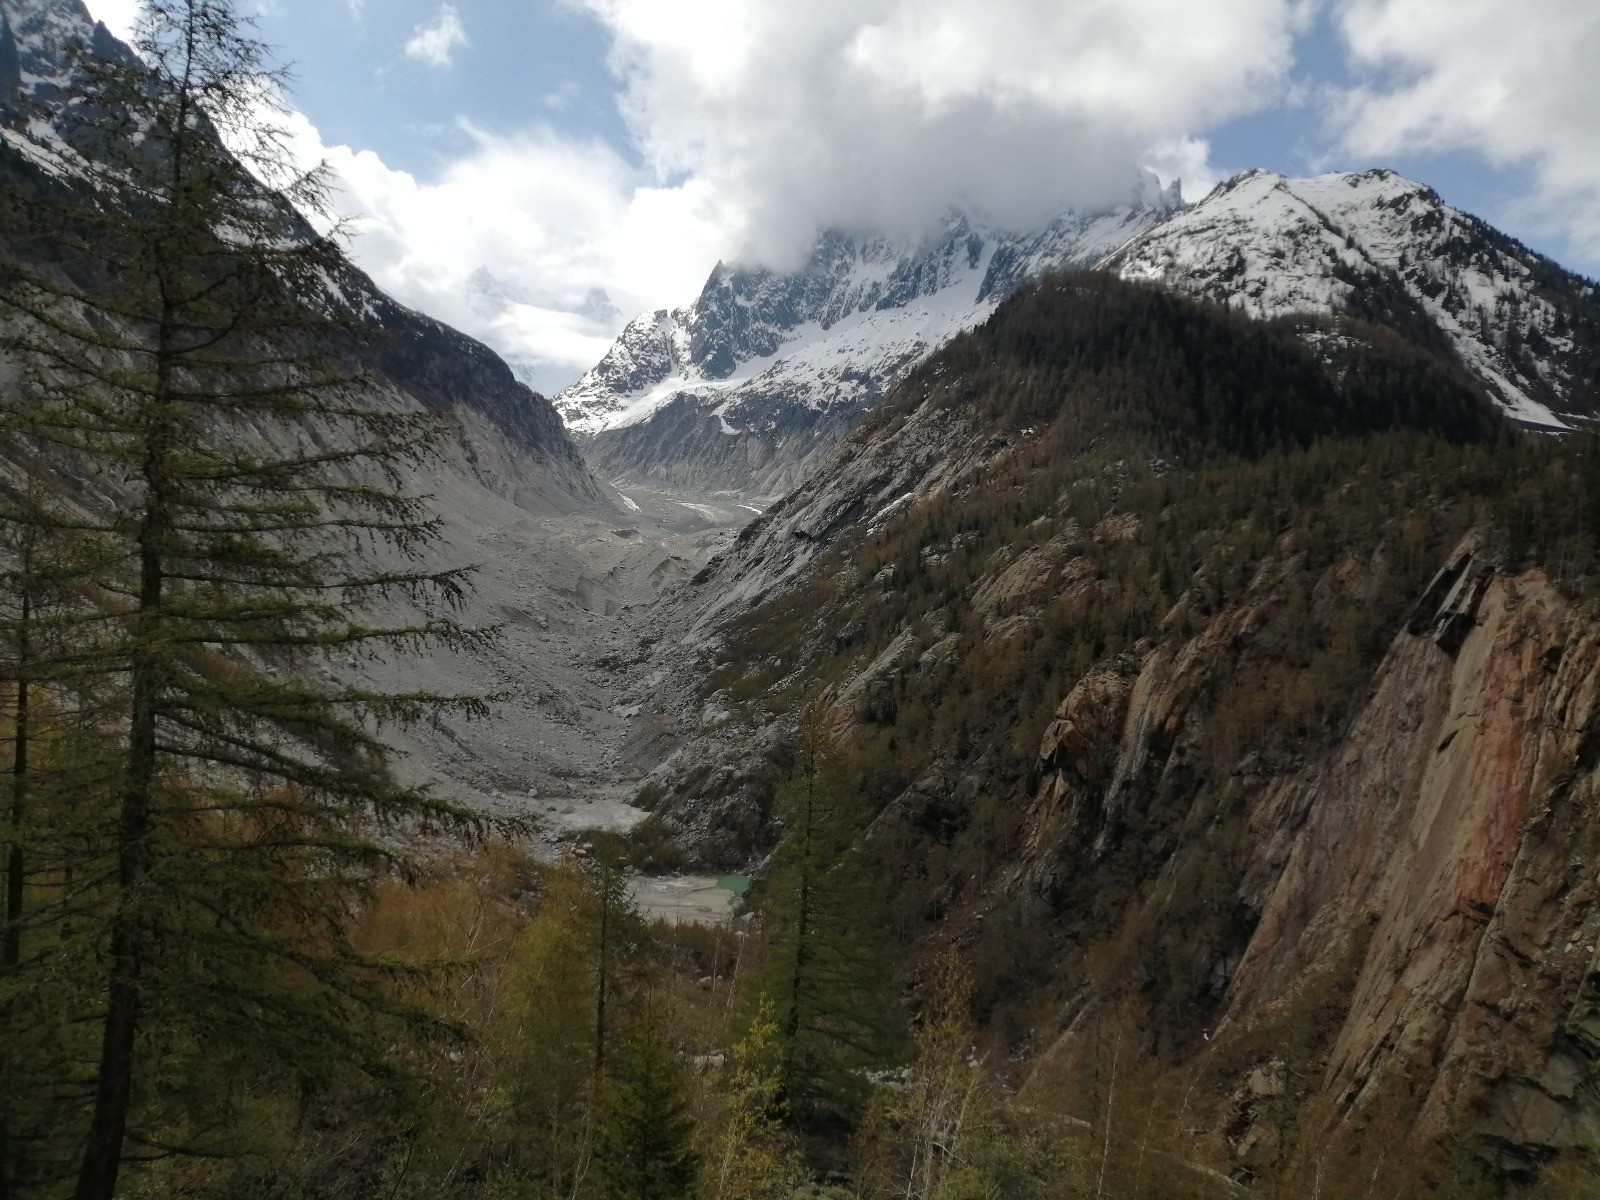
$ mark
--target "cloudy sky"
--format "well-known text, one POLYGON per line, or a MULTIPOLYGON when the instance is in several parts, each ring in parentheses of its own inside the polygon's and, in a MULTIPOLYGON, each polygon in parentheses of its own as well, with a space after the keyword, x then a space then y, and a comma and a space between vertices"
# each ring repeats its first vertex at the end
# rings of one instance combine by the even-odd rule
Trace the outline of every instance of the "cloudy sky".
MULTIPOLYGON (((691 299, 718 258, 787 264, 826 226, 913 238, 957 205, 1002 228, 1028 228, 1064 208, 1115 204, 1138 168, 1181 179, 1190 200, 1236 170, 1261 165, 1291 174, 1391 165, 1585 275, 1600 275, 1600 2, 1589 0, 256 0, 262 33, 295 68, 296 134, 306 156, 326 156, 342 178, 340 205, 355 221, 354 257, 396 296, 490 341, 545 390, 556 390, 594 363, 629 316, 691 299)), ((86 0, 114 30, 125 29, 137 0, 86 0)))

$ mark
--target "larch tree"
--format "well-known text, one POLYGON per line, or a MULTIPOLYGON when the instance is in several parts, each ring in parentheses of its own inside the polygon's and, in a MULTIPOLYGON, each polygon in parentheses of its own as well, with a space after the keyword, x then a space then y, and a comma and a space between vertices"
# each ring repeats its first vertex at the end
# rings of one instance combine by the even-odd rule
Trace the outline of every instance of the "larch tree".
POLYGON ((746 988, 754 1001, 770 1000, 779 1050, 779 1095, 800 1116, 822 1107, 851 1111, 865 1092, 864 1069, 887 1062, 896 1044, 895 1004, 889 990, 893 956, 879 916, 883 907, 862 861, 861 844, 868 822, 860 787, 826 725, 826 714, 810 713, 801 725, 795 773, 779 792, 779 810, 783 831, 768 874, 751 893, 761 921, 762 957, 746 988))
POLYGON ((616 868, 570 862, 547 868, 542 874, 539 908, 513 951, 506 974, 507 1003, 493 1036, 494 1058, 506 1114, 518 1130, 514 1155, 518 1168, 542 1182, 550 1195, 577 1195, 588 1173, 593 1145, 595 1107, 605 1064, 616 1055, 617 1024, 626 1009, 624 984, 638 946, 637 921, 620 887, 626 877, 616 868))
POLYGON ((974 1032, 970 1015, 971 983, 954 951, 946 950, 934 964, 929 1005, 917 1030, 910 1080, 900 1104, 905 1154, 903 1187, 895 1190, 909 1200, 933 1200, 950 1192, 952 1180, 969 1164, 969 1140, 986 1112, 986 1080, 981 1066, 973 1059, 974 1032))
POLYGON ((592 1069, 597 1081, 606 1074, 610 1052, 621 1025, 619 1015, 631 975, 635 973, 642 934, 640 916, 628 893, 628 873, 617 848, 602 838, 593 857, 583 868, 586 886, 579 917, 583 938, 589 943, 594 992, 592 1069))
POLYGON ((720 1082, 716 1121, 707 1158, 703 1191, 709 1200, 789 1200, 808 1180, 798 1148, 783 1127, 784 1106, 779 1096, 779 1048, 777 1026, 771 999, 762 999, 744 1034, 731 1049, 720 1082))
POLYGON ((383 1020, 426 1021, 386 985, 392 967, 354 951, 345 918, 398 855, 385 831, 414 824, 470 828, 467 813, 395 779, 384 727, 452 710, 472 716, 481 699, 319 682, 318 659, 415 654, 482 641, 455 618, 471 572, 430 566, 439 523, 410 481, 434 462, 445 421, 386 394, 356 368, 365 331, 339 283, 347 271, 335 233, 319 233, 301 214, 326 212, 326 174, 294 168, 276 113, 279 77, 232 0, 147 0, 130 55, 84 47, 46 122, 31 122, 33 174, 17 172, 0 204, 9 258, 0 281, 4 350, 29 370, 36 396, 2 414, 7 431, 104 480, 112 502, 82 501, 83 524, 118 549, 92 581, 115 623, 99 660, 121 696, 101 731, 115 749, 114 795, 99 863, 87 865, 77 906, 100 940, 101 974, 81 1001, 100 1031, 96 1066, 78 1137, 76 1200, 112 1200, 124 1161, 229 1149, 227 1112, 243 1079, 276 1077, 306 1086, 343 1064, 383 1075, 383 1020))

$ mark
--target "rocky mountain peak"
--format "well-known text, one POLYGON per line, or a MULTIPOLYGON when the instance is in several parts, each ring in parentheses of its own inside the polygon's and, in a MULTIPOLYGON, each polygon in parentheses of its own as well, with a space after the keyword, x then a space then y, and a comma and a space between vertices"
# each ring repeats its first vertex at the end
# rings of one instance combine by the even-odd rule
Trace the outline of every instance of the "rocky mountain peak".
POLYGON ((1126 278, 1156 281, 1267 318, 1294 312, 1352 312, 1389 325, 1453 358, 1480 380, 1509 415, 1530 427, 1559 430, 1600 413, 1594 381, 1600 342, 1600 306, 1581 280, 1476 218, 1446 204, 1434 190, 1386 169, 1294 179, 1260 168, 1239 174, 1112 256, 1106 265, 1126 278))
POLYGON ((921 361, 955 335, 984 321, 1000 300, 1051 271, 1092 267, 1174 288, 1268 319, 1293 313, 1352 314, 1388 326, 1473 375, 1509 415, 1527 427, 1558 431, 1600 414, 1600 303, 1586 283, 1391 169, 1377 169, 1297 179, 1255 168, 1225 181, 1192 207, 1182 202, 1180 185, 1141 176, 1126 205, 1102 214, 1068 213, 1030 234, 994 231, 959 213, 916 247, 832 232, 819 238, 803 268, 787 273, 720 263, 692 305, 635 319, 601 363, 555 399, 558 411, 605 471, 776 495, 803 477, 818 455, 921 361))
POLYGON ((5 19, 0 39, 10 42, 10 50, 0 51, 5 59, 14 54, 17 66, 16 87, 26 89, 35 100, 50 102, 55 88, 62 84, 76 48, 88 45, 104 57, 128 53, 101 23, 95 20, 81 0, 3 0, 0 4, 0 13, 5 19))
POLYGON ((697 298, 687 307, 636 317, 597 366, 554 399, 570 430, 588 440, 587 452, 601 469, 620 475, 635 473, 774 496, 794 485, 811 462, 933 350, 984 319, 1015 288, 1050 271, 1091 266, 1182 207, 1180 190, 1148 176, 1139 178, 1126 204, 1104 213, 1065 213, 1044 229, 1020 233, 990 229, 967 214, 953 212, 939 228, 914 244, 832 230, 820 235, 800 269, 787 272, 720 262, 697 298))

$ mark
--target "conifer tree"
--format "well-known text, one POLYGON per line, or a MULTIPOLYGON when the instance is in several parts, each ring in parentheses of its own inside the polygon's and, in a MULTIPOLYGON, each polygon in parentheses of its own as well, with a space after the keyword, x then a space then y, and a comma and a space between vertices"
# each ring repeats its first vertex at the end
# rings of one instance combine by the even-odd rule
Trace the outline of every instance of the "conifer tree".
POLYGON ((1582 526, 1586 528, 1591 546, 1600 553, 1600 432, 1589 430, 1573 436, 1574 447, 1573 452, 1577 460, 1579 474, 1583 484, 1583 495, 1581 499, 1581 514, 1582 526))
POLYGON ((908 1148, 903 1195, 916 1200, 931 1200, 944 1194, 956 1174, 968 1164, 967 1142, 983 1113, 985 1081, 982 1069, 972 1060, 973 1032, 969 1010, 972 985, 954 952, 946 951, 934 965, 931 1002, 918 1028, 910 1084, 903 1102, 905 1131, 908 1148))
POLYGON ((859 784, 847 768, 821 713, 812 713, 800 728, 796 773, 780 791, 779 808, 784 832, 773 855, 771 871, 753 895, 765 943, 761 963, 751 976, 750 995, 772 1001, 780 1048, 780 1095, 795 1109, 853 1108, 864 1092, 863 1069, 886 1062, 895 1044, 894 1003, 889 988, 893 956, 879 916, 883 908, 862 862, 860 842, 867 825, 859 784))
POLYGON ((945 949, 934 962, 927 983, 926 1003, 917 1022, 912 1060, 903 1085, 877 1088, 853 1141, 855 1195, 867 1200, 963 1200, 996 1197, 1027 1200, 1098 1194, 1085 1152, 1070 1141, 1029 1132, 1014 1125, 974 1054, 975 1031, 970 1015, 971 979, 956 952, 945 949))
POLYGON ((608 1200, 680 1200, 695 1194, 700 1163, 695 1148, 695 1124, 690 1112, 683 1066, 670 1040, 665 1004, 659 996, 648 993, 639 999, 613 1070, 602 1084, 597 1118, 594 1165, 601 1193, 608 1200))
POLYGON ((592 983, 597 977, 595 946, 592 935, 594 899, 585 873, 568 863, 545 870, 537 913, 518 941, 504 981, 508 1000, 493 1041, 505 1112, 517 1134, 514 1156, 519 1170, 541 1181, 549 1195, 573 1195, 586 1173, 592 1138, 592 1108, 597 1082, 594 1069, 596 1001, 592 983))
POLYGON ((523 1174, 539 1179, 551 1194, 572 1195, 589 1173, 599 1101, 625 1047, 629 1013, 644 988, 641 921, 626 892, 626 875, 613 848, 602 843, 590 862, 570 861, 544 870, 538 912, 516 945, 506 977, 507 1003, 495 1035, 497 1065, 506 1112, 518 1132, 513 1156, 523 1174))
POLYGON ((1 749, 0 876, 5 882, 0 905, 0 1164, 0 1197, 14 1196, 51 1175, 57 1130, 70 1119, 63 1100, 79 1080, 69 1064, 83 1052, 60 1017, 85 948, 74 939, 68 916, 80 898, 71 884, 74 867, 85 860, 84 848, 95 844, 107 762, 94 737, 93 723, 104 717, 94 686, 95 640, 104 616, 83 593, 81 584, 97 563, 98 542, 71 530, 38 463, 18 454, 21 478, 10 480, 0 496, 0 740, 1 749))
POLYGON ((320 685, 309 668, 331 652, 392 656, 479 640, 452 618, 468 575, 425 565, 439 524, 406 481, 432 461, 444 423, 384 395, 355 368, 362 330, 338 282, 347 272, 335 236, 318 234, 297 212, 324 206, 325 174, 294 171, 271 111, 279 79, 231 0, 147 0, 133 57, 82 50, 31 156, 40 169, 7 189, 0 211, 15 258, 5 265, 3 347, 29 371, 38 398, 4 412, 6 430, 112 482, 113 502, 84 501, 85 523, 120 551, 92 580, 116 625, 102 653, 122 692, 119 717, 103 727, 119 759, 104 861, 83 871, 96 885, 76 906, 98 936, 106 971, 83 1008, 98 1015, 100 1050, 77 1170, 77 1200, 111 1200, 131 1138, 141 1155, 225 1151, 213 1131, 236 1072, 279 1071, 306 1082, 342 1062, 382 1074, 381 1015, 420 1021, 384 987, 387 968, 350 948, 343 921, 370 881, 396 857, 374 831, 419 820, 462 829, 466 814, 393 778, 381 727, 454 708, 471 715, 479 700, 320 685))
POLYGON ((597 1080, 606 1073, 608 1049, 618 1027, 617 1006, 626 973, 638 948, 640 919, 627 893, 627 875, 616 848, 602 840, 595 856, 586 869, 587 895, 580 919, 591 948, 594 985, 593 1070, 597 1080))
POLYGON ((20 967, 28 869, 31 773, 30 755, 36 735, 35 693, 52 672, 51 652, 48 644, 53 574, 45 560, 48 550, 43 520, 36 519, 38 479, 26 479, 15 511, 0 510, 0 553, 4 553, 10 569, 0 570, 0 604, 6 609, 0 619, 0 635, 4 639, 3 676, 8 692, 7 761, 3 765, 8 790, 7 811, 0 824, 6 831, 3 870, 6 883, 0 942, 0 971, 10 974, 20 967))

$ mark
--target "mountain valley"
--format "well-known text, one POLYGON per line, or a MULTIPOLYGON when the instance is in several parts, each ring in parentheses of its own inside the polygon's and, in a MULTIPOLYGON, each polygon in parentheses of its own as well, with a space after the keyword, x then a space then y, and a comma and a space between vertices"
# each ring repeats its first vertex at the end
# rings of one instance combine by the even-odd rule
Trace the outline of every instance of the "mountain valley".
MULTIPOLYGON (((428 492, 442 522, 435 562, 439 569, 477 568, 476 583, 462 616, 469 623, 501 630, 495 650, 441 652, 425 664, 371 663, 351 655, 326 678, 501 697, 491 716, 470 721, 448 716, 433 726, 396 731, 405 777, 442 786, 486 813, 522 818, 533 812, 568 838, 585 828, 629 825, 639 816, 624 803, 637 788, 625 778, 624 753, 634 725, 626 713, 649 706, 648 688, 617 664, 636 655, 640 639, 650 637, 649 607, 693 574, 760 510, 733 498, 646 484, 619 491, 599 480, 582 460, 550 403, 521 384, 488 348, 382 294, 365 274, 348 263, 329 289, 336 304, 361 316, 378 335, 358 350, 374 390, 403 409, 451 413, 454 433, 418 487, 428 492)), ((78 0, 9 0, 0 32, 0 74, 12 62, 15 84, 41 104, 70 84, 69 49, 78 39, 115 49, 78 0)), ((120 502, 113 492, 88 498, 89 509, 102 513, 120 502)), ((13 143, 0 171, 29 174, 13 143)))
POLYGON ((681 678, 704 698, 704 731, 651 775, 652 824, 710 863, 737 862, 773 840, 774 796, 794 750, 789 713, 811 702, 840 733, 871 796, 873 869, 888 880, 900 935, 915 944, 951 939, 979 963, 977 997, 1024 1096, 1054 1087, 1088 1094, 1110 1037, 1144 1038, 1158 1070, 1205 1080, 1219 1108, 1195 1132, 1241 1172, 1276 1154, 1295 1172, 1312 1168, 1236 1094, 1253 1071, 1287 1072, 1309 1146, 1339 1127, 1317 1113, 1396 1106, 1423 1129, 1466 1135, 1515 1175, 1582 1139, 1582 1088, 1552 1079, 1588 1077, 1590 892, 1551 865, 1594 804, 1600 666, 1593 613, 1597 482, 1565 475, 1496 421, 1475 384, 1369 325, 1302 319, 1259 324, 1095 277, 1066 277, 1027 290, 916 372, 817 475, 755 526, 679 603, 692 630, 681 678), (1335 385, 1291 377, 1320 358, 1335 385), (1514 972, 1496 965, 1509 944, 1523 947, 1514 972), (1484 453, 1502 461, 1494 482, 1478 474, 1484 453))
MULTIPOLYGON (((181 283, 196 312, 241 275, 247 300, 214 331, 178 322, 165 275, 150 316, 126 266, 73 242, 101 156, 179 171, 136 130, 94 139, 96 58, 155 110, 190 84, 160 77, 74 0, 0 0, 0 251, 6 255, 0 549, 7 928, 0 942, 0 1200, 529 1200, 1143 1200, 1356 1197, 1553 1200, 1592 1193, 1600 1146, 1600 292, 1587 281, 1394 172, 1236 175, 1196 202, 1142 173, 1122 205, 1016 233, 955 213, 919 244, 832 230, 797 271, 720 263, 692 303, 638 316, 583 379, 547 399, 488 347, 389 297, 331 241, 263 334, 237 334, 276 292, 229 221, 155 224, 157 249, 202 247, 181 283), (345 512, 375 505, 351 536, 372 589, 324 573, 345 512), (366 455, 330 436, 341 418, 382 434, 366 455), (99 1153, 111 1182, 73 1183, 99 1153)), ((205 211, 258 216, 271 254, 324 244, 304 213, 244 169, 209 124, 181 108, 171 140, 223 165, 205 211)), ((253 62, 248 19, 215 0, 158 10, 181 33, 253 62)), ((182 209, 177 185, 115 210, 131 226, 182 209)), ((511 292, 485 268, 470 280, 488 304, 511 292)))

